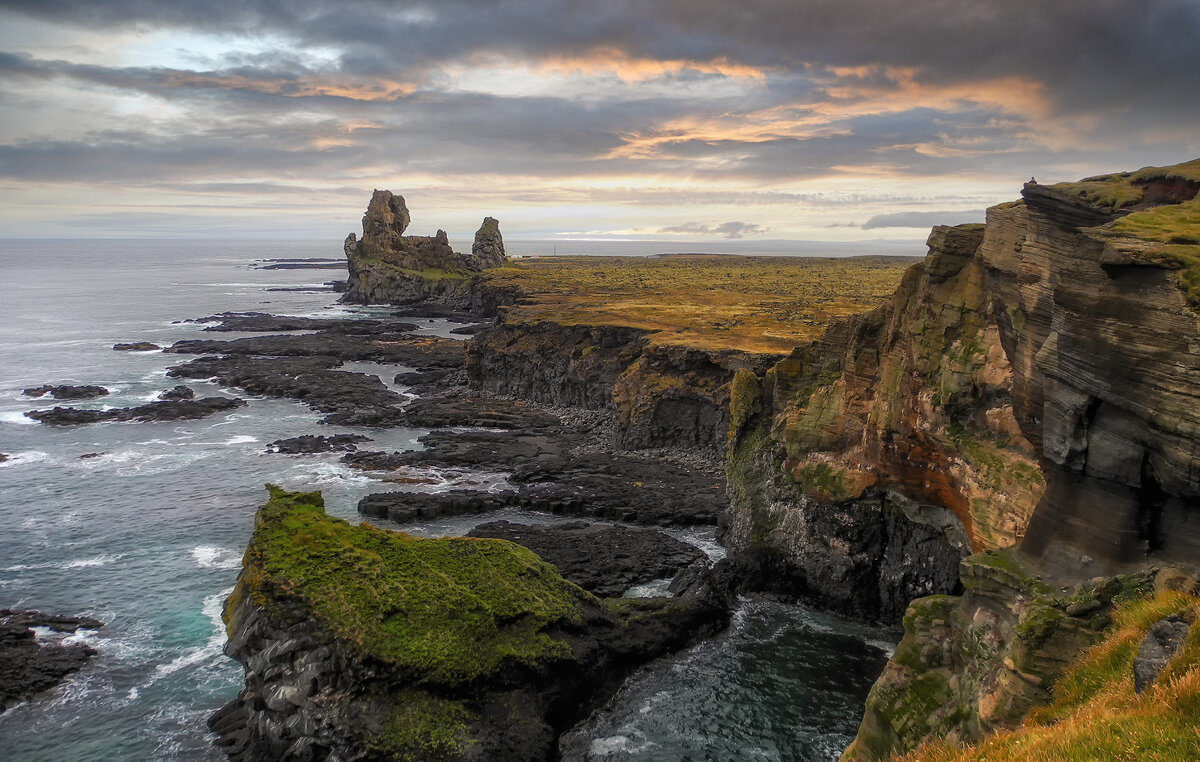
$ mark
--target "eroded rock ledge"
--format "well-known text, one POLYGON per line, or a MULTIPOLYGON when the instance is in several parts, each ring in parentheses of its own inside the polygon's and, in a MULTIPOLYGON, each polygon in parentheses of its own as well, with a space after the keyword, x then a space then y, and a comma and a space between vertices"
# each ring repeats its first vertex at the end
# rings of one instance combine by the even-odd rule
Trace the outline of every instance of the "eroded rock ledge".
POLYGON ((227 653, 246 666, 246 688, 209 721, 231 759, 361 759, 527 760, 554 759, 557 736, 608 696, 632 668, 723 625, 724 611, 697 600, 629 600, 596 598, 561 578, 553 568, 522 547, 500 540, 465 538, 422 539, 327 517, 319 493, 289 493, 271 486, 271 499, 259 512, 237 584, 226 605, 227 653))

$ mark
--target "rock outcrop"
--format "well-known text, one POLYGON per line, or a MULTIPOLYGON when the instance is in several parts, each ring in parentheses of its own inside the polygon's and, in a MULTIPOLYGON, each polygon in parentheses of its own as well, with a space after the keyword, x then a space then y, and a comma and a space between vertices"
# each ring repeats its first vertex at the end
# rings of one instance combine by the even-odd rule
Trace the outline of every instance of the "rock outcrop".
MULTIPOLYGON (((1195 574, 1200 560, 1200 331, 1193 292, 1200 239, 1194 235, 1200 185, 1200 161, 1054 186, 1025 185, 1021 202, 991 208, 980 241, 958 272, 980 274, 969 308, 986 316, 1003 353, 1010 416, 1002 425, 1013 430, 1005 447, 1031 452, 1046 482, 1018 548, 973 556, 962 563, 966 595, 925 598, 912 603, 905 618, 906 636, 869 698, 862 728, 845 759, 874 760, 909 751, 931 737, 974 743, 996 730, 1016 727, 1032 708, 1048 703, 1054 685, 1084 649, 1103 638, 1115 600, 1133 597, 1150 582, 1152 567, 1169 564, 1183 568, 1182 579, 1195 574)), ((936 229, 925 268, 936 267, 936 229)), ((1005 494, 999 491, 991 502, 998 509, 1005 494)))
POLYGON ((91 618, 54 615, 41 612, 0 609, 0 713, 56 685, 68 675, 84 667, 97 651, 85 643, 63 643, 64 635, 76 633, 79 629, 98 630, 104 623, 91 618), (39 639, 32 628, 48 628, 59 637, 50 639, 39 639))
POLYGON ((778 357, 728 349, 713 350, 650 342, 647 330, 609 325, 563 325, 552 322, 510 324, 501 317, 496 326, 477 333, 467 348, 467 376, 472 386, 486 391, 554 405, 615 410, 618 416, 618 446, 629 450, 671 446, 721 452, 729 425, 730 384, 738 370, 764 370, 778 357))
POLYGON ((361 241, 352 233, 345 239, 344 248, 349 270, 348 286, 343 300, 348 302, 401 304, 417 302, 435 302, 462 307, 470 303, 473 282, 472 275, 487 268, 500 266, 507 261, 497 220, 487 217, 476 236, 472 252, 465 255, 453 250, 444 231, 439 229, 434 236, 403 235, 412 220, 403 198, 385 190, 375 190, 363 219, 363 232, 361 241))
POLYGON ((499 227, 499 222, 495 218, 486 217, 475 235, 472 247, 472 256, 480 270, 503 266, 508 261, 499 227))
POLYGON ((209 720, 221 747, 233 760, 286 759, 334 759, 547 760, 555 758, 557 735, 609 695, 631 669, 721 625, 724 614, 699 600, 600 600, 568 582, 531 552, 506 541, 468 538, 422 539, 365 525, 356 527, 325 515, 320 493, 289 493, 271 487, 271 500, 260 510, 238 582, 226 605, 227 653, 246 666, 246 685, 238 697, 209 720))

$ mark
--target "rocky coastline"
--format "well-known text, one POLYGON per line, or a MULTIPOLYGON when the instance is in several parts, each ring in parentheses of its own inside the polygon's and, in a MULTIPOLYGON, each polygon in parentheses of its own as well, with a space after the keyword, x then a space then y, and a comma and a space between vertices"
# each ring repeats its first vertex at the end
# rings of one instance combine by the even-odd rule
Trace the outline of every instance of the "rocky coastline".
MULTIPOLYGON (((358 502, 360 515, 396 525, 467 514, 479 519, 466 538, 431 540, 327 517, 320 495, 271 488, 225 611, 229 654, 246 667, 246 688, 209 722, 230 759, 556 759, 558 736, 599 706, 636 667, 722 629, 739 594, 799 601, 861 621, 903 624, 905 636, 869 697, 860 732, 843 759, 864 761, 921 753, 930 743, 975 744, 1069 712, 1056 686, 1071 682, 1086 654, 1115 638, 1148 638, 1137 674, 1140 695, 1196 657, 1193 596, 1200 573, 1198 413, 1200 245, 1184 234, 1147 233, 1137 216, 1195 206, 1200 174, 1193 162, 1058 186, 1025 185, 1021 201, 990 208, 987 224, 933 228, 927 253, 872 310, 831 314, 808 343, 752 345, 710 332, 693 341, 650 319, 573 312, 553 276, 512 272, 496 220, 486 217, 469 255, 452 251, 445 236, 405 236, 410 219, 403 197, 376 190, 364 217, 362 238, 347 237, 348 303, 396 304, 395 315, 369 320, 324 320, 246 312, 209 316, 204 330, 273 334, 226 340, 185 340, 162 351, 188 358, 168 370, 175 379, 213 379, 234 391, 300 400, 336 426, 428 428, 415 452, 378 450, 360 433, 288 438, 268 446, 284 456, 341 450, 341 462, 380 479, 381 488, 358 502), (729 555, 718 563, 662 529, 711 527, 729 555), (462 321, 464 340, 418 335, 411 320, 425 315, 462 321), (428 473, 499 474, 499 481, 428 490, 428 473), (347 361, 399 365, 393 382, 342 367, 347 361), (511 521, 514 509, 559 517, 549 525, 511 521), (647 582, 659 587, 657 598, 619 597, 647 582), (1094 188, 1107 182, 1129 187, 1111 202, 1094 188)), ((151 419, 216 403, 181 392, 160 402, 121 410, 56 409, 27 414, 46 423, 151 419)))

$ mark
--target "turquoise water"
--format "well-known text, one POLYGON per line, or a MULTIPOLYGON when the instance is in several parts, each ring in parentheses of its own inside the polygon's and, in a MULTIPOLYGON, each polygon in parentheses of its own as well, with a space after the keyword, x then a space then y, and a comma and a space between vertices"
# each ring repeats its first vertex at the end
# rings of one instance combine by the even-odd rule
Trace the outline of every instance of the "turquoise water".
MULTIPOLYGON (((279 437, 355 429, 321 427, 317 415, 295 401, 250 398, 247 407, 199 421, 54 428, 31 423, 22 412, 55 403, 22 397, 21 389, 46 383, 96 383, 110 388, 112 395, 80 404, 124 406, 144 402, 178 382, 165 376, 166 367, 187 358, 162 354, 113 352, 112 344, 127 341, 169 342, 201 336, 198 325, 174 322, 228 310, 258 310, 293 315, 338 316, 356 312, 337 306, 331 293, 271 292, 266 288, 314 285, 342 275, 332 270, 265 271, 251 268, 255 258, 337 256, 337 245, 288 243, 80 241, 72 242, 0 242, 0 269, 7 285, 0 312, 0 451, 11 457, 0 468, 0 606, 95 616, 108 624, 102 631, 81 635, 100 652, 91 665, 43 697, 0 715, 0 749, 4 760, 219 760, 203 721, 238 691, 241 666, 223 656, 220 606, 236 578, 240 556, 268 480, 291 488, 322 489, 331 513, 353 519, 355 502, 380 484, 338 463, 338 455, 286 456, 264 454, 264 445, 279 437)), ((798 607, 746 604, 730 634, 649 669, 582 733, 569 759, 834 759, 857 724, 862 698, 886 658, 887 635, 814 615, 798 607), (742 732, 732 735, 712 718, 726 715, 742 732), (806 727, 803 742, 787 740, 788 727, 806 727), (652 712, 640 712, 648 698, 665 691, 652 712)), ((386 449, 415 448, 420 429, 360 430, 386 449)), ((435 489, 468 481, 502 485, 504 475, 437 472, 435 489)), ((429 534, 463 531, 460 521, 419 528, 429 534)), ((202 396, 231 394, 213 384, 190 383, 202 396)), ((399 369, 355 363, 353 369, 390 376, 399 369)), ((424 332, 444 334, 451 325, 424 320, 424 332)))

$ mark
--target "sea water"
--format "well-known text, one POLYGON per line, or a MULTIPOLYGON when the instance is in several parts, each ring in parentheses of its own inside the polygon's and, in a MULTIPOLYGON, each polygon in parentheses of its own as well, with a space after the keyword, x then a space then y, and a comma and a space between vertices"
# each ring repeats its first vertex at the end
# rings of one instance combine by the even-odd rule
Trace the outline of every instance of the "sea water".
MULTIPOLYGON (((223 655, 222 602, 233 586, 265 482, 324 492, 329 513, 356 521, 355 504, 368 492, 392 488, 340 463, 338 453, 288 457, 263 451, 269 441, 297 435, 354 431, 373 437, 372 449, 410 449, 424 430, 322 427, 319 415, 296 401, 248 397, 248 406, 197 421, 52 427, 34 423, 22 413, 59 404, 106 408, 143 404, 177 383, 165 370, 188 356, 111 350, 117 342, 150 341, 164 346, 184 338, 237 338, 245 333, 202 334, 202 325, 182 321, 226 310, 326 317, 386 314, 387 308, 346 308, 329 292, 267 290, 312 287, 345 274, 336 270, 262 270, 253 263, 268 258, 338 256, 337 244, 305 242, 153 241, 0 241, 0 267, 6 289, 0 300, 0 451, 10 458, 0 465, 0 606, 93 616, 107 623, 103 630, 76 635, 99 651, 90 664, 45 695, 0 714, 0 757, 6 760, 219 760, 204 720, 241 687, 241 666, 223 655), (27 398, 20 390, 43 384, 100 384, 111 395, 79 403, 27 398)), ((698 759, 833 760, 853 735, 865 693, 886 658, 889 634, 823 617, 799 607, 746 601, 727 633, 638 673, 608 706, 568 739, 567 759, 659 760, 698 759)), ((428 489, 506 487, 505 475, 430 469, 428 489)), ((466 531, 472 518, 405 528, 432 535, 466 531)), ((650 254, 662 246, 595 245, 597 253, 650 254)), ((388 382, 400 367, 352 362, 346 369, 375 373, 388 382)), ((204 381, 187 381, 202 396, 236 396, 234 392, 204 381)), ((696 531, 686 537, 719 556, 710 532, 696 531)), ((422 333, 449 336, 445 321, 421 320, 422 333)))

